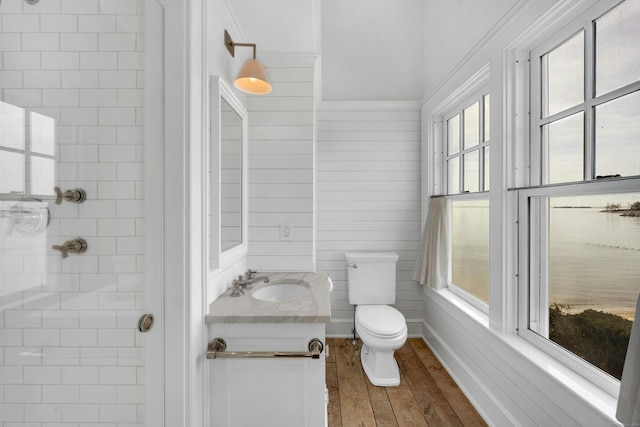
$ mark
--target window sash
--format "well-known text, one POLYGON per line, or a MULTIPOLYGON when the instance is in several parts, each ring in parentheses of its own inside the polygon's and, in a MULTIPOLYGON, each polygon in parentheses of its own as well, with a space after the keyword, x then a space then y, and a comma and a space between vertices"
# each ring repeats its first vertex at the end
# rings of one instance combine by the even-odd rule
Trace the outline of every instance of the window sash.
POLYGON ((489 184, 486 180, 485 173, 485 167, 486 161, 485 156, 487 152, 486 148, 490 147, 490 128, 488 132, 485 127, 489 124, 485 119, 489 113, 485 111, 487 104, 484 97, 491 96, 487 85, 469 97, 465 98, 466 102, 460 104, 443 116, 442 125, 442 139, 440 143, 442 151, 442 171, 443 193, 449 195, 480 192, 487 191, 489 184), (467 147, 464 143, 464 130, 465 126, 464 111, 478 102, 479 113, 478 118, 478 143, 467 147), (465 156, 478 151, 478 168, 477 173, 478 191, 465 191, 465 183, 464 162, 465 156), (456 133, 459 139, 458 148, 454 153, 450 153, 450 132, 449 121, 457 117, 458 115, 457 131, 456 133), (458 164, 456 169, 457 179, 450 178, 450 165, 457 160, 458 164), (458 189, 451 189, 452 181, 457 183, 458 189))
MULTIPOLYGON (((469 293, 452 281, 452 263, 449 261, 449 269, 447 277, 447 287, 457 296, 478 310, 487 315, 489 314, 489 304, 469 293)), ((485 200, 489 201, 489 196, 488 192, 478 192, 474 193, 467 193, 444 196, 449 204, 455 201, 470 201, 485 200)), ((449 248, 448 260, 452 261, 452 255, 453 245, 450 243, 449 248)), ((450 216, 453 209, 448 209, 450 216)), ((451 217, 448 218, 450 225, 451 223, 451 217)), ((450 226, 451 234, 453 234, 452 226, 451 228, 450 226)), ((490 287, 490 282, 488 286, 490 287)))
POLYGON ((518 237, 519 241, 518 290, 519 299, 518 328, 519 335, 556 359, 575 370, 585 378, 612 395, 616 395, 619 388, 619 381, 547 338, 548 334, 548 314, 549 300, 546 280, 539 280, 548 271, 548 265, 543 265, 548 258, 546 242, 536 240, 538 236, 548 235, 549 225, 545 214, 541 214, 548 207, 541 203, 537 204, 538 211, 532 212, 531 199, 539 197, 557 197, 598 195, 610 193, 637 193, 640 188, 640 178, 626 178, 613 180, 573 183, 557 185, 539 186, 516 190, 518 202, 518 237), (530 329, 530 322, 537 328, 537 332, 530 329))
POLYGON ((620 2, 615 5, 602 5, 578 18, 573 25, 567 25, 553 36, 530 51, 529 59, 530 65, 530 85, 531 95, 530 104, 531 118, 530 151, 529 155, 531 160, 530 167, 529 185, 545 185, 545 175, 544 126, 581 112, 584 116, 583 149, 583 180, 592 180, 596 178, 595 138, 596 121, 595 110, 600 105, 640 90, 640 81, 633 82, 611 91, 596 96, 595 79, 595 22, 617 6, 620 2), (584 32, 584 102, 567 108, 545 117, 543 105, 547 103, 543 69, 545 56, 580 32, 584 32))
MULTIPOLYGON (((439 167, 433 168, 440 174, 441 191, 447 199, 447 203, 456 200, 472 200, 489 199, 488 191, 489 185, 486 179, 486 157, 489 153, 491 131, 486 129, 490 112, 484 110, 490 106, 490 101, 484 98, 490 95, 487 71, 483 70, 482 74, 485 82, 475 87, 467 96, 461 97, 459 102, 447 109, 440 119, 438 146, 440 153, 435 157, 440 159, 437 163, 439 167), (478 142, 471 146, 464 146, 464 111, 478 103, 478 142), (465 192, 464 162, 465 156, 478 152, 477 173, 478 191, 470 192, 465 192), (458 116, 456 133, 459 139, 458 148, 454 153, 450 153, 449 137, 450 138, 449 120, 456 118, 458 116), (457 161, 456 176, 450 177, 450 166, 457 161), (457 183, 457 190, 450 189, 451 182, 457 183)), ((458 297, 480 311, 488 315, 489 311, 488 304, 465 291, 451 282, 451 261, 450 263, 447 283, 449 289, 458 297)), ((448 259, 452 260, 451 244, 448 259)))

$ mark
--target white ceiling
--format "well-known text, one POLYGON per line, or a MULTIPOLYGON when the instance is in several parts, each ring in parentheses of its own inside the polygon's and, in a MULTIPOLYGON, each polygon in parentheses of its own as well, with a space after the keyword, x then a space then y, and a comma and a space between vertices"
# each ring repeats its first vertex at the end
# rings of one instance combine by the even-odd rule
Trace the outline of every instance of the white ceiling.
POLYGON ((322 60, 322 99, 326 101, 343 100, 365 101, 370 100, 419 100, 432 90, 518 0, 234 0, 228 1, 247 40, 236 40, 240 42, 257 43, 258 57, 261 53, 320 53, 322 60))
POLYGON ((410 100, 421 99, 424 94, 423 87, 423 44, 424 0, 403 0, 399 1, 379 0, 322 0, 321 16, 322 64, 322 94, 324 100, 410 100))
POLYGON ((227 0, 247 40, 236 40, 239 42, 256 43, 258 56, 260 52, 277 53, 319 53, 319 41, 315 35, 320 32, 317 26, 320 21, 319 15, 315 10, 320 0, 227 0))

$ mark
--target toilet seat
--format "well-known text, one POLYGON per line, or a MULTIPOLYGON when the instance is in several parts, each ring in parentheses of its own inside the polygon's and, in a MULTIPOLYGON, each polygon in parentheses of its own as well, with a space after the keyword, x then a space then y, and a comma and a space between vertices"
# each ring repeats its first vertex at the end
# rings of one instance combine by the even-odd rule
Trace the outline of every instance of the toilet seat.
POLYGON ((386 337, 391 338, 406 333, 406 324, 404 316, 396 309, 387 305, 358 305, 356 311, 356 323, 367 332, 372 335, 380 337, 386 337))

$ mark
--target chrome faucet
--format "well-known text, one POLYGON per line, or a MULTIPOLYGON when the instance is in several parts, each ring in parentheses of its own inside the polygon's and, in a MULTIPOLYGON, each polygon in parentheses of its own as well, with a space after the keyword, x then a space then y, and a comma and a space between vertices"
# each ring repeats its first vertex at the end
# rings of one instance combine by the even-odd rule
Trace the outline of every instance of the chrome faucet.
POLYGON ((243 280, 240 276, 239 279, 245 286, 249 286, 262 280, 265 282, 263 283, 269 283, 269 277, 267 276, 262 276, 256 277, 256 275, 257 271, 254 271, 249 269, 245 274, 243 280))
POLYGON ((263 276, 255 277, 256 271, 248 270, 243 278, 241 274, 238 278, 233 280, 232 285, 232 292, 230 296, 234 297, 238 297, 244 294, 244 289, 251 286, 255 283, 262 281, 265 283, 269 283, 269 276, 263 276))

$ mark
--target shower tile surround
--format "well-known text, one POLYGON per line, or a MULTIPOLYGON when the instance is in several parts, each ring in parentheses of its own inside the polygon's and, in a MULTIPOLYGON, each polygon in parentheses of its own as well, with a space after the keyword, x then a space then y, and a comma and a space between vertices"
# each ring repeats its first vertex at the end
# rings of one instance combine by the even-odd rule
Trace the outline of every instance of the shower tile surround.
MULTIPOLYGON (((87 202, 78 205, 67 202, 57 205, 47 198, 52 220, 44 232, 34 236, 6 232, 8 219, 0 219, 0 426, 62 425, 144 425, 144 337, 134 329, 144 304, 143 127, 143 0, 44 0, 32 6, 21 0, 3 0, 0 9, 0 100, 52 118, 56 121, 56 182, 63 190, 80 187, 87 191, 87 202), (63 259, 51 246, 78 237, 87 239, 89 251, 63 259)), ((0 210, 13 203, 0 201, 0 210)))

